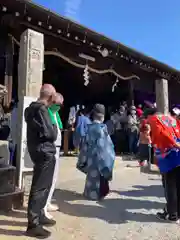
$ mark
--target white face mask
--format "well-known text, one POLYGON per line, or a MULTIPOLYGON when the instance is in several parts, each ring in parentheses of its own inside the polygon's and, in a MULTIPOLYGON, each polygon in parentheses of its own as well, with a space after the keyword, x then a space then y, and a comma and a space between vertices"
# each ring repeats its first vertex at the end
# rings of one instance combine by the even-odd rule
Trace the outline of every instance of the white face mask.
POLYGON ((134 115, 136 114, 136 111, 135 110, 131 110, 131 114, 134 115))
POLYGON ((102 124, 104 121, 104 116, 101 120, 102 124))

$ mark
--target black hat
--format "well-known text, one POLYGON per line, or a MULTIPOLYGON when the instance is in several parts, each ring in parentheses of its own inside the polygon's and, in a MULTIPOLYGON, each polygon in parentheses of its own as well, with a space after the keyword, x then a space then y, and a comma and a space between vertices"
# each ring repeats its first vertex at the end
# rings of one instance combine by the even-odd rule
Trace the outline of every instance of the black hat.
POLYGON ((104 117, 105 113, 105 106, 101 104, 95 104, 93 108, 93 110, 94 114, 99 115, 103 115, 104 117))

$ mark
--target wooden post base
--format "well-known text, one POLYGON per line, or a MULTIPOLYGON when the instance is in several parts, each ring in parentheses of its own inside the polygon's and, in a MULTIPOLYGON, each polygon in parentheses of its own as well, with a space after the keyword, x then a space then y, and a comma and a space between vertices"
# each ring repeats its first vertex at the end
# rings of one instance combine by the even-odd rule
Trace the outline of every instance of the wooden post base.
POLYGON ((14 209, 19 209, 23 207, 24 199, 24 191, 20 190, 21 189, 16 188, 15 192, 11 193, 3 194, 0 195, 0 211, 7 212, 11 211, 14 207, 14 209))

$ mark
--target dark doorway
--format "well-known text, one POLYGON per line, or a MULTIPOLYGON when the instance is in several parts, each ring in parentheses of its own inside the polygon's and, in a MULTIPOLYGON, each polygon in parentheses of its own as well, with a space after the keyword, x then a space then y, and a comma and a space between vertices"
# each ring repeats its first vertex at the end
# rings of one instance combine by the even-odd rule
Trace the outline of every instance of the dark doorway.
POLYGON ((114 92, 112 92, 112 87, 116 80, 116 77, 110 74, 98 75, 100 74, 92 73, 90 71, 90 82, 88 86, 84 86, 84 76, 83 78, 84 69, 81 69, 74 66, 57 57, 53 56, 45 56, 45 66, 43 78, 43 83, 50 83, 54 85, 57 91, 63 94, 65 100, 64 104, 64 108, 62 111, 63 120, 67 120, 69 112, 69 108, 72 106, 76 106, 77 104, 91 107, 95 103, 103 103, 106 107, 111 106, 118 107, 121 101, 127 100, 129 95, 129 86, 128 81, 120 80, 117 87, 116 87, 114 92))

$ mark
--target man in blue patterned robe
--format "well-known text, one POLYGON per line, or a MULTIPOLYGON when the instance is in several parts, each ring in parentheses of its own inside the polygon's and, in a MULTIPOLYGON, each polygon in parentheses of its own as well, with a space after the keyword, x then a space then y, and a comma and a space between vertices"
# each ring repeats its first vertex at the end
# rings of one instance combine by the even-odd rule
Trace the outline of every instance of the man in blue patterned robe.
POLYGON ((93 109, 93 121, 91 125, 89 123, 87 133, 82 144, 81 150, 79 156, 77 167, 82 172, 86 173, 86 180, 84 192, 85 197, 90 200, 100 200, 106 196, 109 192, 109 182, 112 178, 113 169, 115 157, 114 147, 110 137, 108 133, 107 126, 103 124, 105 112, 105 107, 100 104, 96 104, 93 109))

